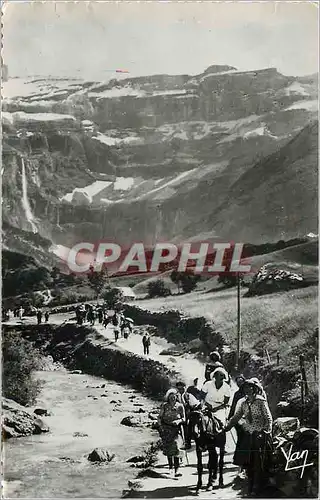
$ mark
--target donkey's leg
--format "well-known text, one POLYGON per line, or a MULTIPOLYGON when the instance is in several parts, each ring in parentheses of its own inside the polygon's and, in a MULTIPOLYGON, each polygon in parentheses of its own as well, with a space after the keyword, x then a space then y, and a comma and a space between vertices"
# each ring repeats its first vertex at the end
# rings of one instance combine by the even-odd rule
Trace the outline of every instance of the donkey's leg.
POLYGON ((208 468, 209 474, 207 488, 211 487, 213 482, 216 478, 217 474, 217 468, 218 458, 217 454, 216 449, 214 446, 210 446, 210 449, 208 446, 209 455, 208 468))
POLYGON ((202 457, 202 453, 197 444, 196 448, 197 464, 198 480, 196 489, 197 493, 199 489, 202 488, 202 480, 203 468, 202 457))
POLYGON ((219 448, 219 487, 223 487, 224 485, 223 476, 224 464, 225 446, 225 445, 219 448))

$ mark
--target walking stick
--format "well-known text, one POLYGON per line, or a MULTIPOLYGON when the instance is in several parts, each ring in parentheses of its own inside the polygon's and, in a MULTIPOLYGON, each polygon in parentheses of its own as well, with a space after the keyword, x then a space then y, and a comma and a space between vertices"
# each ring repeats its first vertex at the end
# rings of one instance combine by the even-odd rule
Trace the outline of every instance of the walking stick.
POLYGON ((234 443, 236 446, 237 443, 234 437, 231 429, 230 428, 230 433, 232 437, 234 443))
POLYGON ((180 425, 181 434, 184 446, 185 455, 187 464, 189 467, 189 462, 186 446, 186 444, 184 432, 183 424, 180 425))

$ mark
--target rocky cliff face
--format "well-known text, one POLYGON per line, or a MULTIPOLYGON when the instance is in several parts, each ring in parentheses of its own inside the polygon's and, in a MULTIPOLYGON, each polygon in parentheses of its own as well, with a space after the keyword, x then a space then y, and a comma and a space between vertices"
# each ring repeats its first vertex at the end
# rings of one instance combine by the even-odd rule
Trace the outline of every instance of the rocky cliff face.
MULTIPOLYGON (((243 73, 229 66, 212 66, 199 75, 158 75, 105 82, 85 82, 80 80, 46 79, 21 80, 16 78, 4 82, 3 121, 3 219, 9 227, 31 233, 37 232, 49 241, 68 246, 79 240, 115 239, 119 244, 142 240, 149 243, 162 239, 184 238, 206 233, 212 236, 234 239, 239 236, 233 226, 228 232, 220 230, 225 221, 219 217, 220 207, 229 203, 232 189, 260 160, 280 150, 317 115, 317 82, 315 77, 299 78, 283 76, 274 68, 243 73)), ((248 235, 252 241, 293 237, 292 229, 286 236, 284 227, 271 231, 263 227, 257 232, 255 228, 248 235)), ((302 218, 296 217, 294 222, 299 234, 316 231, 305 213, 302 218)), ((250 219, 244 214, 243 221, 250 226, 250 219)), ((297 206, 292 199, 292 211, 297 206)))

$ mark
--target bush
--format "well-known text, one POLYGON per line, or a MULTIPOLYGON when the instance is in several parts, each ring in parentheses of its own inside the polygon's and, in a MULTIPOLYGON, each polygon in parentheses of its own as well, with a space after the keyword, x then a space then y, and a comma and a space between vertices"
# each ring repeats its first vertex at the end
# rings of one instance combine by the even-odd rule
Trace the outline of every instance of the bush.
POLYGON ((176 270, 173 270, 170 276, 171 279, 173 283, 175 283, 178 287, 179 292, 180 294, 180 289, 181 287, 184 293, 189 293, 195 289, 199 280, 200 280, 200 276, 198 275, 193 274, 195 273, 189 271, 185 272, 180 272, 176 270))
POLYGON ((33 379, 32 372, 40 367, 40 357, 38 351, 27 341, 23 339, 19 333, 15 332, 5 334, 2 341, 3 369, 2 389, 4 397, 11 399, 23 405, 28 405, 33 404, 40 390, 40 382, 33 379))
POLYGON ((105 301, 110 309, 117 309, 121 308, 122 304, 123 304, 124 300, 123 292, 117 288, 109 288, 102 293, 102 297, 105 301))
POLYGON ((163 280, 159 279, 148 283, 148 294, 150 298, 157 297, 163 297, 167 296, 171 294, 170 290, 165 284, 163 280))

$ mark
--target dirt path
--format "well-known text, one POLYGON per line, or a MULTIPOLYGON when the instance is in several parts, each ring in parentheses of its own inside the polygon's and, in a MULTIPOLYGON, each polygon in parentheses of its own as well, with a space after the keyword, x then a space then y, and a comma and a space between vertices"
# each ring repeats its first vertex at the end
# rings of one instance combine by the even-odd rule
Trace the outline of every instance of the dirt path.
MULTIPOLYGON (((195 496, 195 486, 197 481, 196 458, 194 446, 187 454, 183 453, 183 460, 182 477, 177 479, 171 478, 168 473, 168 468, 165 457, 160 453, 159 461, 155 468, 160 477, 139 480, 140 485, 139 489, 133 495, 138 498, 191 498, 195 496)), ((197 360, 191 355, 176 356, 159 354, 171 345, 165 339, 153 337, 149 356, 143 356, 142 335, 133 332, 128 339, 119 338, 117 345, 122 349, 140 356, 153 359, 180 373, 182 378, 187 384, 191 384, 194 378, 198 377, 200 388, 203 382, 204 370, 204 364, 197 360)), ((240 491, 234 488, 234 480, 236 476, 237 468, 231 463, 235 446, 234 442, 235 434, 234 430, 227 434, 224 480, 225 485, 223 489, 216 487, 211 491, 201 490, 200 498, 210 498, 214 496, 219 499, 240 498, 240 491)), ((51 315, 49 324, 57 325, 70 321, 75 315, 71 313, 51 315)), ((114 343, 114 333, 111 324, 106 328, 96 323, 95 328, 110 343, 114 343)), ((6 324, 35 324, 37 319, 28 317, 20 321, 15 318, 6 324)), ((207 477, 205 469, 203 481, 205 486, 207 477)), ((204 454, 204 463, 207 463, 207 454, 204 454)), ((232 385, 233 392, 236 386, 232 385)))

